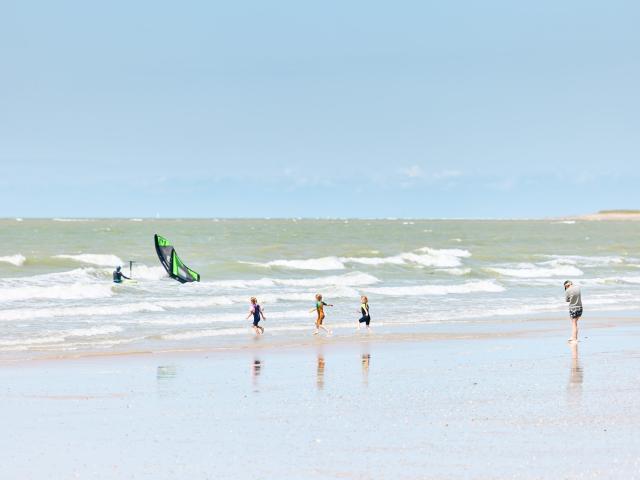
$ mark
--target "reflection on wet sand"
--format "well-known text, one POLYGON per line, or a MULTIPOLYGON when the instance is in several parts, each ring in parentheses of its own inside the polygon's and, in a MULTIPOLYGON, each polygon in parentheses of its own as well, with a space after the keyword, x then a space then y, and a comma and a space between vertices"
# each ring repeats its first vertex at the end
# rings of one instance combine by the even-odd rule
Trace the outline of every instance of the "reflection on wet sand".
POLYGON ((368 379, 370 364, 370 357, 371 357, 369 353, 365 353, 361 355, 362 371, 362 380, 364 385, 367 386, 368 384, 368 379))
POLYGON ((156 371, 157 389, 159 395, 164 396, 173 395, 175 392, 175 388, 173 384, 175 379, 177 375, 177 369, 175 365, 169 365, 165 366, 158 366, 156 371))
POLYGON ((251 369, 252 381, 254 389, 254 393, 255 392, 259 391, 258 386, 258 377, 260 376, 262 367, 262 362, 258 359, 254 359, 251 365, 251 369))
POLYGON ((317 386, 318 390, 322 390, 324 386, 324 378, 325 366, 325 362, 324 358, 322 354, 318 354, 317 361, 317 386))
POLYGON ((584 372, 579 359, 578 343, 570 343, 572 358, 569 381, 567 387, 567 402, 575 405, 580 404, 582 395, 582 386, 584 378, 584 372))

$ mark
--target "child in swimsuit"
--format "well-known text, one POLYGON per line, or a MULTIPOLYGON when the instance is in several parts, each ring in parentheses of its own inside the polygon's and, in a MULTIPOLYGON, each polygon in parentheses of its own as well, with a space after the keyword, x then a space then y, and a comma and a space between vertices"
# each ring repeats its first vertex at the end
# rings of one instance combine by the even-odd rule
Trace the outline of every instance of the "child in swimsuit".
POLYGON ((257 335, 264 334, 264 328, 258 325, 261 319, 266 320, 266 317, 265 317, 261 307, 257 302, 256 297, 251 297, 250 301, 251 303, 251 308, 247 317, 248 320, 253 315, 253 325, 252 327, 257 335))
POLYGON ((358 321, 357 329, 359 330, 361 327, 361 323, 365 323, 367 329, 370 329, 370 313, 368 303, 368 298, 365 296, 361 296, 361 302, 360 309, 361 317, 358 321))
POLYGON ((314 309, 310 310, 310 312, 316 311, 318 316, 316 320, 315 327, 314 335, 317 335, 319 333, 319 329, 323 329, 329 336, 332 332, 323 325, 323 321, 325 317, 324 310, 324 306, 329 306, 333 307, 333 305, 325 303, 321 294, 316 294, 315 299, 316 297, 316 304, 314 309))

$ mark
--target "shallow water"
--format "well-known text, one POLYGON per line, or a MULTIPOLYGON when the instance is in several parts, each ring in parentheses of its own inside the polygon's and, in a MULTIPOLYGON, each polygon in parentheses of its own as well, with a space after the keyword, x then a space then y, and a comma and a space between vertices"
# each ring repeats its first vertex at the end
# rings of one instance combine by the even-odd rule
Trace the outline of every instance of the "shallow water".
POLYGON ((301 478, 398 479, 448 478, 473 479, 637 478, 640 459, 634 441, 640 409, 637 399, 637 329, 634 322, 618 322, 615 328, 591 329, 588 340, 573 349, 553 334, 471 340, 336 345, 302 349, 256 350, 206 354, 134 356, 45 362, 2 368, 3 385, 0 396, 7 431, 0 441, 7 478, 57 478, 226 478, 297 479, 301 478))
POLYGON ((87 351, 182 348, 216 344, 222 338, 248 336, 248 297, 257 295, 268 318, 266 325, 268 335, 283 336, 306 333, 312 329, 314 293, 321 292, 333 308, 327 308, 327 323, 339 334, 349 334, 358 316, 359 295, 368 294, 375 328, 393 329, 401 324, 473 324, 498 317, 513 320, 539 314, 565 315, 562 282, 569 277, 584 287, 585 312, 640 308, 640 222, 354 220, 90 220, 8 220, 0 220, 0 241, 4 248, 0 258, 0 351, 3 355, 87 351), (202 274, 202 283, 182 285, 167 278, 154 253, 153 234, 158 232, 172 241, 185 263, 202 274), (113 286, 110 272, 120 263, 128 273, 128 260, 134 260, 133 275, 138 283, 113 286))

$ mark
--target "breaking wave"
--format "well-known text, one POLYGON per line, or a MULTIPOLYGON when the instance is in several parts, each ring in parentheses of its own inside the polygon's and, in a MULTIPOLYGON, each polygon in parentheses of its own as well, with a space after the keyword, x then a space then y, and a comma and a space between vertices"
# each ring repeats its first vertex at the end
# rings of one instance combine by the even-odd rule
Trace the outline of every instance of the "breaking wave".
POLYGON ((5 263, 7 263, 18 267, 24 265, 26 259, 27 258, 20 254, 15 254, 17 255, 4 256, 0 256, 0 262, 5 263))
POLYGON ((260 287, 265 288, 281 286, 305 287, 344 286, 362 286, 375 284, 381 282, 378 278, 372 275, 359 272, 351 272, 344 275, 338 275, 305 279, 287 279, 265 278, 254 280, 231 280, 207 282, 202 284, 203 287, 212 286, 220 288, 240 289, 247 288, 260 287))
POLYGON ((73 283, 73 284, 46 286, 37 286, 33 285, 4 288, 0 288, 0 302, 7 302, 20 301, 34 299, 57 299, 66 300, 106 298, 112 296, 113 294, 110 284, 101 285, 97 284, 91 284, 73 283))
POLYGON ((117 256, 109 254, 77 254, 75 255, 61 254, 59 255, 55 255, 54 258, 66 259, 81 263, 92 265, 108 267, 114 267, 119 265, 123 265, 124 262, 117 256))
POLYGON ((504 287, 493 281, 487 280, 482 281, 475 281, 454 285, 420 285, 370 288, 369 292, 390 296, 410 296, 433 295, 463 294, 468 293, 497 293, 505 291, 504 287))
POLYGON ((467 250, 461 249, 439 249, 424 247, 411 252, 405 252, 394 256, 378 257, 338 257, 332 256, 319 258, 292 260, 279 259, 265 263, 257 263, 243 262, 265 267, 276 267, 306 270, 338 270, 345 269, 347 264, 359 264, 371 266, 376 266, 388 264, 393 265, 416 265, 424 267, 439 267, 443 268, 458 267, 462 265, 462 258, 470 257, 471 253, 467 250))
POLYGON ((501 268, 495 267, 487 268, 488 271, 494 272, 505 276, 523 278, 544 278, 560 276, 581 276, 584 272, 578 268, 571 265, 555 264, 539 265, 528 263, 523 263, 511 268, 501 268))

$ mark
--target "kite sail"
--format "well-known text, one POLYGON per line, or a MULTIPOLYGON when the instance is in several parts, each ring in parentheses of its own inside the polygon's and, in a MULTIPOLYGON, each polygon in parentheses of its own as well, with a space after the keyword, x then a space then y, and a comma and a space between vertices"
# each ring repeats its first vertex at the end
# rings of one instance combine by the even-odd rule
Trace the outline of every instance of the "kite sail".
POLYGON ((178 256, 173 246, 169 244, 168 240, 161 236, 156 234, 154 237, 156 251, 160 261, 171 278, 173 278, 181 283, 200 281, 200 274, 192 270, 185 265, 178 256))

